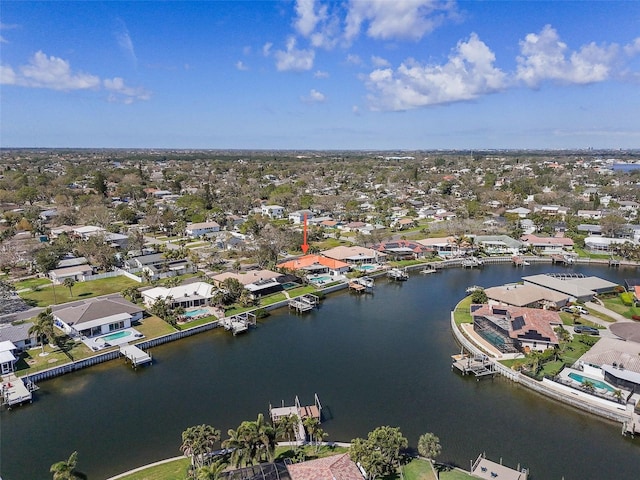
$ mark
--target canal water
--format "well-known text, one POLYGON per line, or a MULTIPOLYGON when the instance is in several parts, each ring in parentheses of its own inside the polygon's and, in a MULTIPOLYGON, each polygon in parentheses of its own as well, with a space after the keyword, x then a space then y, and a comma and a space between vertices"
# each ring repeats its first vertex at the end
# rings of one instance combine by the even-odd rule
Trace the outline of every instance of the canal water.
MULTIPOLYGON (((180 454, 181 432, 189 426, 207 422, 223 432, 268 411, 269 404, 291 403, 298 394, 302 403, 311 403, 316 392, 323 405, 328 440, 349 441, 381 425, 399 426, 413 447, 422 433, 433 432, 440 437, 443 450, 440 459, 469 469, 469 461, 481 453, 515 467, 518 463, 531 469, 533 480, 640 479, 640 441, 621 437, 621 425, 593 417, 543 397, 501 378, 476 381, 451 371, 450 355, 459 351, 450 331, 450 312, 469 285, 491 286, 519 280, 521 275, 566 270, 562 267, 534 265, 519 269, 509 266, 488 266, 481 270, 452 269, 431 275, 415 274, 405 283, 389 283, 380 279, 372 296, 342 292, 328 296, 319 310, 300 316, 281 310, 259 323, 257 328, 238 338, 217 330, 153 349, 154 365, 134 371, 118 360, 42 383, 33 405, 0 412, 0 471, 4 480, 33 480, 50 478, 49 465, 79 451, 79 468, 93 480, 102 479, 141 465, 180 454)), ((619 283, 638 274, 637 270, 579 266, 570 271, 598 275, 619 283)))

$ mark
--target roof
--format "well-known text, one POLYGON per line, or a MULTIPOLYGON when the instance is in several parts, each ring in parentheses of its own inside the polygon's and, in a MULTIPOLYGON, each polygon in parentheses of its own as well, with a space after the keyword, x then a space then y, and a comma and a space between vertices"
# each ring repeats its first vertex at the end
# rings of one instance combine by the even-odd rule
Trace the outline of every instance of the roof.
POLYGON ((341 261, 349 259, 350 260, 355 260, 359 257, 369 258, 386 257, 386 254, 376 251, 372 249, 359 246, 339 246, 323 251, 322 254, 326 257, 341 261))
POLYGON ((488 288, 484 290, 489 299, 504 303, 510 305, 522 307, 529 305, 536 302, 545 301, 549 301, 554 303, 558 303, 567 300, 568 295, 535 285, 508 285, 488 288))
POLYGON ((175 301, 185 297, 191 297, 198 296, 202 298, 211 298, 214 286, 205 282, 195 282, 193 283, 170 288, 162 287, 156 287, 142 292, 143 296, 155 300, 162 298, 172 297, 175 301))
POLYGON ((91 265, 85 264, 83 265, 78 265, 55 269, 50 271, 49 274, 58 277, 70 276, 78 274, 82 274, 93 271, 91 265))
POLYGON ((10 341, 6 340, 4 341, 0 341, 0 352, 9 352, 16 349, 17 347, 10 341))
POLYGON ((216 222, 202 222, 198 223, 194 223, 187 225, 186 229, 191 231, 201 229, 214 228, 218 228, 221 226, 216 222))
POLYGON ((289 465, 288 469, 292 480, 363 480, 363 476, 357 466, 351 459, 348 453, 331 456, 296 464, 289 465))
POLYGON ((567 294, 577 298, 588 297, 592 297, 595 293, 586 282, 582 282, 578 281, 586 279, 574 278, 564 280, 559 278, 544 274, 539 274, 537 275, 526 276, 522 278, 524 282, 537 285, 567 294))
POLYGON ((475 238, 475 244, 490 243, 501 243, 505 245, 510 248, 520 248, 524 245, 522 242, 506 235, 476 235, 475 238))
POLYGON ((529 234, 522 237, 521 238, 522 241, 534 245, 551 245, 570 246, 574 245, 573 239, 566 237, 539 237, 533 234, 529 234))
POLYGON ((608 365, 623 365, 625 369, 640 373, 640 344, 635 342, 627 341, 618 339, 603 337, 588 351, 580 357, 580 361, 593 365, 599 366, 608 365))
POLYGON ((349 266, 347 263, 337 260, 319 255, 306 255, 296 259, 278 264, 278 268, 285 268, 293 270, 300 270, 315 265, 321 265, 336 270, 334 269, 348 268, 349 266))
POLYGON ((229 278, 235 278, 244 286, 261 281, 273 279, 281 277, 282 274, 268 270, 251 270, 244 273, 225 272, 214 276, 212 278, 216 283, 220 283, 229 278))
POLYGON ((32 337, 28 332, 33 324, 32 322, 25 322, 17 325, 5 324, 0 326, 0 346, 4 341, 15 342, 19 342, 27 339, 32 337))
POLYGON ((81 302, 66 307, 58 308, 53 307, 53 312, 54 316, 68 325, 76 325, 82 323, 89 322, 122 313, 126 313, 132 315, 143 311, 142 308, 126 300, 120 296, 100 299, 94 299, 81 302))
POLYGON ((472 317, 481 316, 493 321, 495 318, 503 321, 496 322, 503 328, 507 327, 510 337, 516 339, 525 339, 530 338, 529 334, 535 332, 546 339, 548 338, 551 343, 558 343, 557 337, 553 329, 553 325, 563 324, 557 312, 533 308, 528 308, 508 306, 502 306, 483 305, 475 310, 472 309, 472 317), (509 312, 506 316, 497 312, 497 310, 509 312))

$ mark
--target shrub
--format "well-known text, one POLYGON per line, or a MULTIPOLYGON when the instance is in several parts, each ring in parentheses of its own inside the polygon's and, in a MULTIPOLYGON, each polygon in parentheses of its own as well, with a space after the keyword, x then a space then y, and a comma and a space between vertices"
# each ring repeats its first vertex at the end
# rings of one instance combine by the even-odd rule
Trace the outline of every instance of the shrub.
POLYGON ((633 296, 630 292, 624 292, 619 295, 621 300, 625 306, 632 306, 634 301, 633 296))
POLYGON ((261 308, 254 311, 256 318, 257 319, 261 319, 269 316, 270 314, 268 311, 263 308, 261 308))

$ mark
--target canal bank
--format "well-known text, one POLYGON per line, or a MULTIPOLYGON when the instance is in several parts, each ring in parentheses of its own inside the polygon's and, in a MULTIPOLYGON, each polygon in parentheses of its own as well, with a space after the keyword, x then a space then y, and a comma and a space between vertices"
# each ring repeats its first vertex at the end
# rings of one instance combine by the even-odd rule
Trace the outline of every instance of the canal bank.
MULTIPOLYGON (((181 432, 191 425, 208 423, 223 431, 267 411, 268 405, 298 395, 303 403, 311 400, 315 391, 323 400, 326 416, 322 426, 332 439, 348 441, 381 425, 398 425, 414 447, 420 434, 430 431, 438 435, 444 448, 441 460, 465 466, 483 450, 492 458, 504 458, 506 463, 524 463, 541 479, 635 479, 640 468, 639 441, 622 438, 616 425, 549 400, 500 377, 483 383, 451 372, 449 355, 458 349, 451 332, 450 313, 471 283, 487 286, 515 281, 523 274, 522 269, 500 265, 474 270, 448 269, 433 275, 414 275, 406 282, 388 282, 380 278, 372 295, 355 295, 342 290, 307 315, 296 315, 281 308, 262 321, 251 335, 233 337, 219 328, 154 348, 155 366, 134 371, 119 362, 110 362, 42 383, 35 405, 0 413, 2 424, 2 475, 5 480, 28 480, 47 478, 49 465, 79 450, 79 467, 93 479, 105 478, 153 461, 178 455, 181 432), (588 465, 574 454, 577 449, 599 452, 598 459, 588 465)), ((614 281, 636 274, 615 269, 585 267, 580 272, 602 276, 614 281)), ((549 265, 530 265, 524 274, 563 270, 549 265)))

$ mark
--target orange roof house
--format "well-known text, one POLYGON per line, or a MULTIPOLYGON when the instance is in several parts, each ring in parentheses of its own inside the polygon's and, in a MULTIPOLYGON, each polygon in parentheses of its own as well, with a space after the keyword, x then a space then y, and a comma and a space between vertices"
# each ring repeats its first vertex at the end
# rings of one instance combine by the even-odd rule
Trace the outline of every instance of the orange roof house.
POLYGON ((319 255, 306 255, 296 259, 281 263, 277 265, 280 268, 285 268, 291 270, 316 270, 320 266, 325 267, 330 270, 337 271, 341 273, 349 270, 349 264, 344 262, 319 255))

